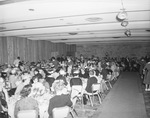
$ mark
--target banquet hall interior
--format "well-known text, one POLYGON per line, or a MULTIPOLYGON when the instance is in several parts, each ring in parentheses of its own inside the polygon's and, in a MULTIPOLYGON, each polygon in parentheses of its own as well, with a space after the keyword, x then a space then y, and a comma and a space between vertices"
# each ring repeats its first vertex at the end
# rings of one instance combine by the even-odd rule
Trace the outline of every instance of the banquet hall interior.
POLYGON ((65 0, 0 0, 0 118, 85 118, 150 118, 150 0, 65 0))

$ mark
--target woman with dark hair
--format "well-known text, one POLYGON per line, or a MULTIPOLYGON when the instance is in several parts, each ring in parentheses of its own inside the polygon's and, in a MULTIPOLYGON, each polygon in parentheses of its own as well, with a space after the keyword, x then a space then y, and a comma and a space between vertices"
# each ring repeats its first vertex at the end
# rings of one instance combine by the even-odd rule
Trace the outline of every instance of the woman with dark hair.
POLYGON ((38 102, 34 99, 30 97, 28 97, 31 92, 31 85, 28 85, 24 86, 24 87, 20 93, 21 97, 21 99, 17 101, 15 105, 14 114, 15 118, 17 118, 17 115, 19 111, 26 110, 36 110, 37 116, 36 114, 37 117, 35 118, 38 118, 39 113, 38 102))

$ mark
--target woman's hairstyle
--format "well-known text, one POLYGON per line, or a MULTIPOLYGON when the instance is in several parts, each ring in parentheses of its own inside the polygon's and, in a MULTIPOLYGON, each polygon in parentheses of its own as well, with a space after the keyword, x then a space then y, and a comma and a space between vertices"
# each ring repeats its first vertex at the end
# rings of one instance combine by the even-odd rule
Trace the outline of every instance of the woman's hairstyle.
POLYGON ((77 69, 72 70, 73 72, 72 71, 73 76, 75 76, 79 75, 80 71, 77 69))
POLYGON ((29 84, 27 85, 25 85, 20 93, 20 94, 23 98, 28 96, 31 92, 31 87, 33 87, 29 84))
POLYGON ((18 59, 20 59, 19 55, 17 58, 18 59))
POLYGON ((37 74, 34 76, 32 78, 33 82, 36 78, 39 82, 39 79, 42 79, 43 78, 41 74, 37 73, 39 74, 37 74))
POLYGON ((39 70, 36 68, 34 71, 34 72, 38 72, 39 74, 39 70))
POLYGON ((90 70, 89 73, 89 75, 94 75, 95 74, 94 70, 90 70))
POLYGON ((55 80, 53 84, 53 87, 55 92, 60 91, 61 91, 65 88, 64 81, 62 80, 55 80))

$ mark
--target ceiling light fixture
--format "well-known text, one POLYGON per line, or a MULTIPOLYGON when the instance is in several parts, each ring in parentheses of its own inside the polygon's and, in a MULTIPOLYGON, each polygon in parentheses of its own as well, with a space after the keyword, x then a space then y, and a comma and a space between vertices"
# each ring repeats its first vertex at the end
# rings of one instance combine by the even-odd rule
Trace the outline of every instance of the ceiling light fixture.
POLYGON ((79 33, 74 32, 72 32, 68 34, 72 35, 77 35, 79 33))
POLYGON ((127 11, 126 13, 125 9, 121 9, 123 10, 117 14, 116 19, 120 22, 126 19, 127 19, 127 11))
POLYGON ((104 19, 101 18, 99 17, 89 17, 91 18, 87 18, 84 20, 91 22, 98 22, 104 19))
POLYGON ((129 24, 127 12, 126 12, 124 7, 123 0, 121 0, 122 9, 121 10, 117 15, 116 17, 117 21, 121 22, 121 25, 123 28, 124 26, 126 30, 124 33, 127 37, 130 37, 131 35, 131 31, 130 30, 126 28, 128 25, 129 24))
POLYGON ((126 12, 124 7, 123 0, 121 0, 122 9, 121 10, 117 15, 116 18, 119 22, 121 22, 126 19, 127 19, 127 12, 126 12))
POLYGON ((150 30, 145 30, 148 32, 150 32, 150 30))
POLYGON ((34 11, 34 9, 30 8, 31 9, 27 9, 30 11, 34 11))
POLYGON ((120 37, 111 37, 114 38, 122 38, 120 37))
POLYGON ((121 26, 125 27, 130 23, 126 20, 125 20, 121 22, 121 26))
POLYGON ((60 39, 63 40, 69 40, 67 39, 60 39))
POLYGON ((131 31, 129 30, 127 30, 123 33, 128 37, 132 36, 131 35, 131 31))

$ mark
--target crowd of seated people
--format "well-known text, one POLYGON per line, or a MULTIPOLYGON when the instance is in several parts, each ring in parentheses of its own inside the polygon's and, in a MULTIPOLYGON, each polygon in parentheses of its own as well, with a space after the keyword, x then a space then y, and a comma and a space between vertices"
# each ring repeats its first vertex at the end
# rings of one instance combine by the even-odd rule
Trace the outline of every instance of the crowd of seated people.
POLYGON ((74 85, 79 85, 84 86, 84 92, 91 92, 91 88, 92 84, 97 83, 101 83, 104 91, 109 89, 104 81, 108 80, 117 80, 120 72, 120 67, 118 61, 114 59, 111 60, 107 59, 100 60, 99 58, 95 57, 89 58, 85 58, 82 56, 79 58, 74 58, 70 56, 66 57, 57 58, 53 57, 49 60, 44 60, 36 62, 26 63, 22 61, 18 58, 14 65, 3 65, 1 68, 1 72, 0 81, 2 81, 0 85, 0 95, 4 90, 5 96, 4 100, 7 102, 7 107, 0 102, 0 110, 5 111, 13 118, 18 118, 17 113, 21 110, 35 109, 37 113, 37 117, 53 118, 52 111, 55 107, 59 107, 67 105, 67 106, 71 107, 72 103, 70 97, 71 87, 74 85), (47 107, 39 107, 44 104, 42 100, 45 100, 47 107), (47 111, 47 115, 41 116, 45 113, 44 109, 48 110, 47 111), (13 105, 10 105, 13 100, 15 101, 13 105))

